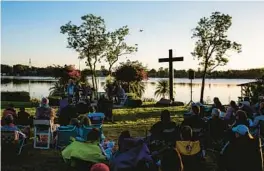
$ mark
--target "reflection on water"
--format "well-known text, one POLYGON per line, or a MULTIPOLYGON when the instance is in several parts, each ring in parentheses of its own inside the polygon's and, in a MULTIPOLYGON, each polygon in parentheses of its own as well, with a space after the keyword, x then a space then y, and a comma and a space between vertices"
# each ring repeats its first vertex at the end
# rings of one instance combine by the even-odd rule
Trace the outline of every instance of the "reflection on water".
MULTIPOLYGON (((1 91, 30 91, 31 97, 38 98, 49 95, 49 88, 52 87, 53 83, 56 79, 50 78, 35 77, 34 79, 30 78, 30 82, 28 77, 19 77, 19 79, 9 80, 11 79, 2 79, 1 86, 1 91)), ((253 80, 241 79, 207 79, 205 86, 205 100, 211 101, 215 96, 219 97, 222 102, 226 104, 231 100, 237 100, 237 97, 240 96, 240 87, 236 86, 237 84, 244 83, 252 81, 253 80)), ((174 80, 174 88, 176 92, 175 100, 184 102, 188 103, 190 100, 190 89, 191 85, 189 79, 179 78, 174 80)), ((154 98, 157 100, 160 98, 154 97, 154 93, 156 88, 157 82, 161 79, 157 78, 150 78, 144 82, 146 89, 144 95, 143 93, 143 98, 154 98)), ((200 95, 201 83, 201 79, 193 79, 193 100, 198 102, 200 95)), ((105 82, 105 78, 100 77, 98 87, 99 85, 99 91, 104 91, 105 82)))

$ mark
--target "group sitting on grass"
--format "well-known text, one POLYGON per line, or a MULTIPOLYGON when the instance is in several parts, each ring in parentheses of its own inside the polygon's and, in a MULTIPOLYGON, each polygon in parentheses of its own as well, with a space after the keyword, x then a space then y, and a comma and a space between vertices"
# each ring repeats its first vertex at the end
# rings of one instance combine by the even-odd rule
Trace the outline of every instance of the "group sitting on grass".
POLYGON ((172 121, 168 110, 164 110, 161 114, 161 120, 153 125, 150 130, 150 135, 146 137, 140 138, 131 137, 130 133, 127 131, 122 132, 118 140, 117 144, 109 140, 100 141, 100 135, 95 128, 88 134, 87 141, 81 142, 76 139, 62 151, 62 155, 65 161, 73 166, 77 167, 81 170, 93 170, 96 165, 98 170, 129 171, 136 170, 153 171, 157 170, 166 171, 188 171, 205 170, 206 151, 211 150, 220 156, 216 162, 220 170, 227 171, 241 170, 246 171, 250 170, 259 171, 263 170, 263 163, 261 145, 260 139, 261 135, 256 133, 264 115, 263 110, 264 104, 263 100, 259 103, 259 107, 252 114, 251 119, 246 115, 249 110, 245 110, 245 103, 237 105, 232 101, 226 111, 217 98, 216 103, 213 107, 209 115, 205 116, 201 114, 201 104, 192 104, 191 114, 185 117, 181 125, 178 125, 172 121))
MULTIPOLYGON (((216 162, 220 170, 227 171, 263 171, 262 145, 261 141, 263 136, 260 130, 264 121, 264 101, 260 100, 258 104, 252 107, 248 101, 237 104, 232 100, 227 108, 223 106, 218 98, 214 98, 214 104, 209 113, 205 114, 204 105, 193 103, 190 112, 184 116, 183 122, 179 125, 172 121, 170 112, 167 110, 162 111, 161 116, 161 120, 153 125, 148 136, 139 138, 132 137, 128 131, 123 131, 120 135, 117 143, 103 136, 101 128, 94 126, 103 123, 98 123, 88 116, 93 116, 98 117, 99 115, 92 113, 96 110, 90 107, 91 115, 80 115, 70 104, 61 109, 58 118, 58 125, 54 122, 55 114, 54 110, 49 106, 47 98, 43 98, 40 106, 36 110, 36 119, 51 120, 54 133, 64 127, 71 128, 76 128, 77 133, 75 137, 70 137, 70 141, 62 150, 62 156, 66 164, 70 166, 75 167, 79 170, 102 171, 132 171, 136 170, 141 171, 188 171, 205 170, 205 163, 207 152, 210 150, 220 155, 216 162), (86 135, 82 132, 87 126, 92 130, 86 135)), ((30 117, 22 107, 18 115, 11 104, 3 113, 1 130, 18 131, 21 138, 25 138, 30 135, 27 133, 28 129, 20 129, 14 124, 18 124, 30 125, 30 117)), ((57 133, 54 138, 56 140, 57 133)))

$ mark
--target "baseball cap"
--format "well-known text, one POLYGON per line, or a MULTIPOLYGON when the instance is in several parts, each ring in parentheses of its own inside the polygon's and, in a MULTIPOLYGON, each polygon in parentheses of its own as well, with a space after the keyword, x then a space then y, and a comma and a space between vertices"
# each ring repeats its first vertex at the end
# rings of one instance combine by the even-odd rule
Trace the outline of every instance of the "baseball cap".
POLYGON ((246 135, 247 133, 252 140, 253 138, 253 137, 250 133, 248 127, 244 125, 239 125, 237 126, 233 128, 232 127, 232 131, 241 135, 246 135))
POLYGON ((41 103, 41 104, 45 105, 49 103, 49 102, 48 98, 44 98, 46 97, 42 98, 41 103))
POLYGON ((105 164, 103 163, 98 163, 96 164, 95 164, 91 167, 90 171, 110 171, 109 167, 105 164))

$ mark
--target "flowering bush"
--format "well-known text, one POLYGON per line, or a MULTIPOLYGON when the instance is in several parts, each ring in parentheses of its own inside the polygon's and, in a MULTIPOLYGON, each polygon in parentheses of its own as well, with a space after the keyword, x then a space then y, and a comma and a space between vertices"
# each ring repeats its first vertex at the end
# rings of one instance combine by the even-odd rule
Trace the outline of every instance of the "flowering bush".
POLYGON ((132 61, 132 62, 128 60, 126 63, 121 63, 119 67, 116 69, 115 76, 116 80, 123 82, 129 83, 130 82, 139 81, 143 81, 141 80, 147 79, 147 72, 145 71, 145 67, 143 67, 143 65, 137 61, 132 61))

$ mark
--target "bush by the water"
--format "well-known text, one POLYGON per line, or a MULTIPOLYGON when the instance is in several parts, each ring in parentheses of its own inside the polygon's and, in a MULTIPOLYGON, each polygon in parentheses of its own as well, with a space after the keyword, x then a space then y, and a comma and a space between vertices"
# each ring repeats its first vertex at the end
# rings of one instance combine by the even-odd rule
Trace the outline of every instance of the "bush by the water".
POLYGON ((49 101, 49 105, 52 106, 59 106, 59 101, 60 103, 61 97, 59 96, 50 96, 48 97, 49 101))
POLYGON ((19 92, 1 92, 1 101, 8 101, 23 102, 30 102, 30 96, 29 92, 21 91, 19 92))
POLYGON ((138 96, 134 93, 126 93, 128 99, 138 99, 138 96))
POLYGON ((127 107, 138 107, 142 106, 142 102, 143 103, 141 99, 127 99, 126 104, 127 107))

